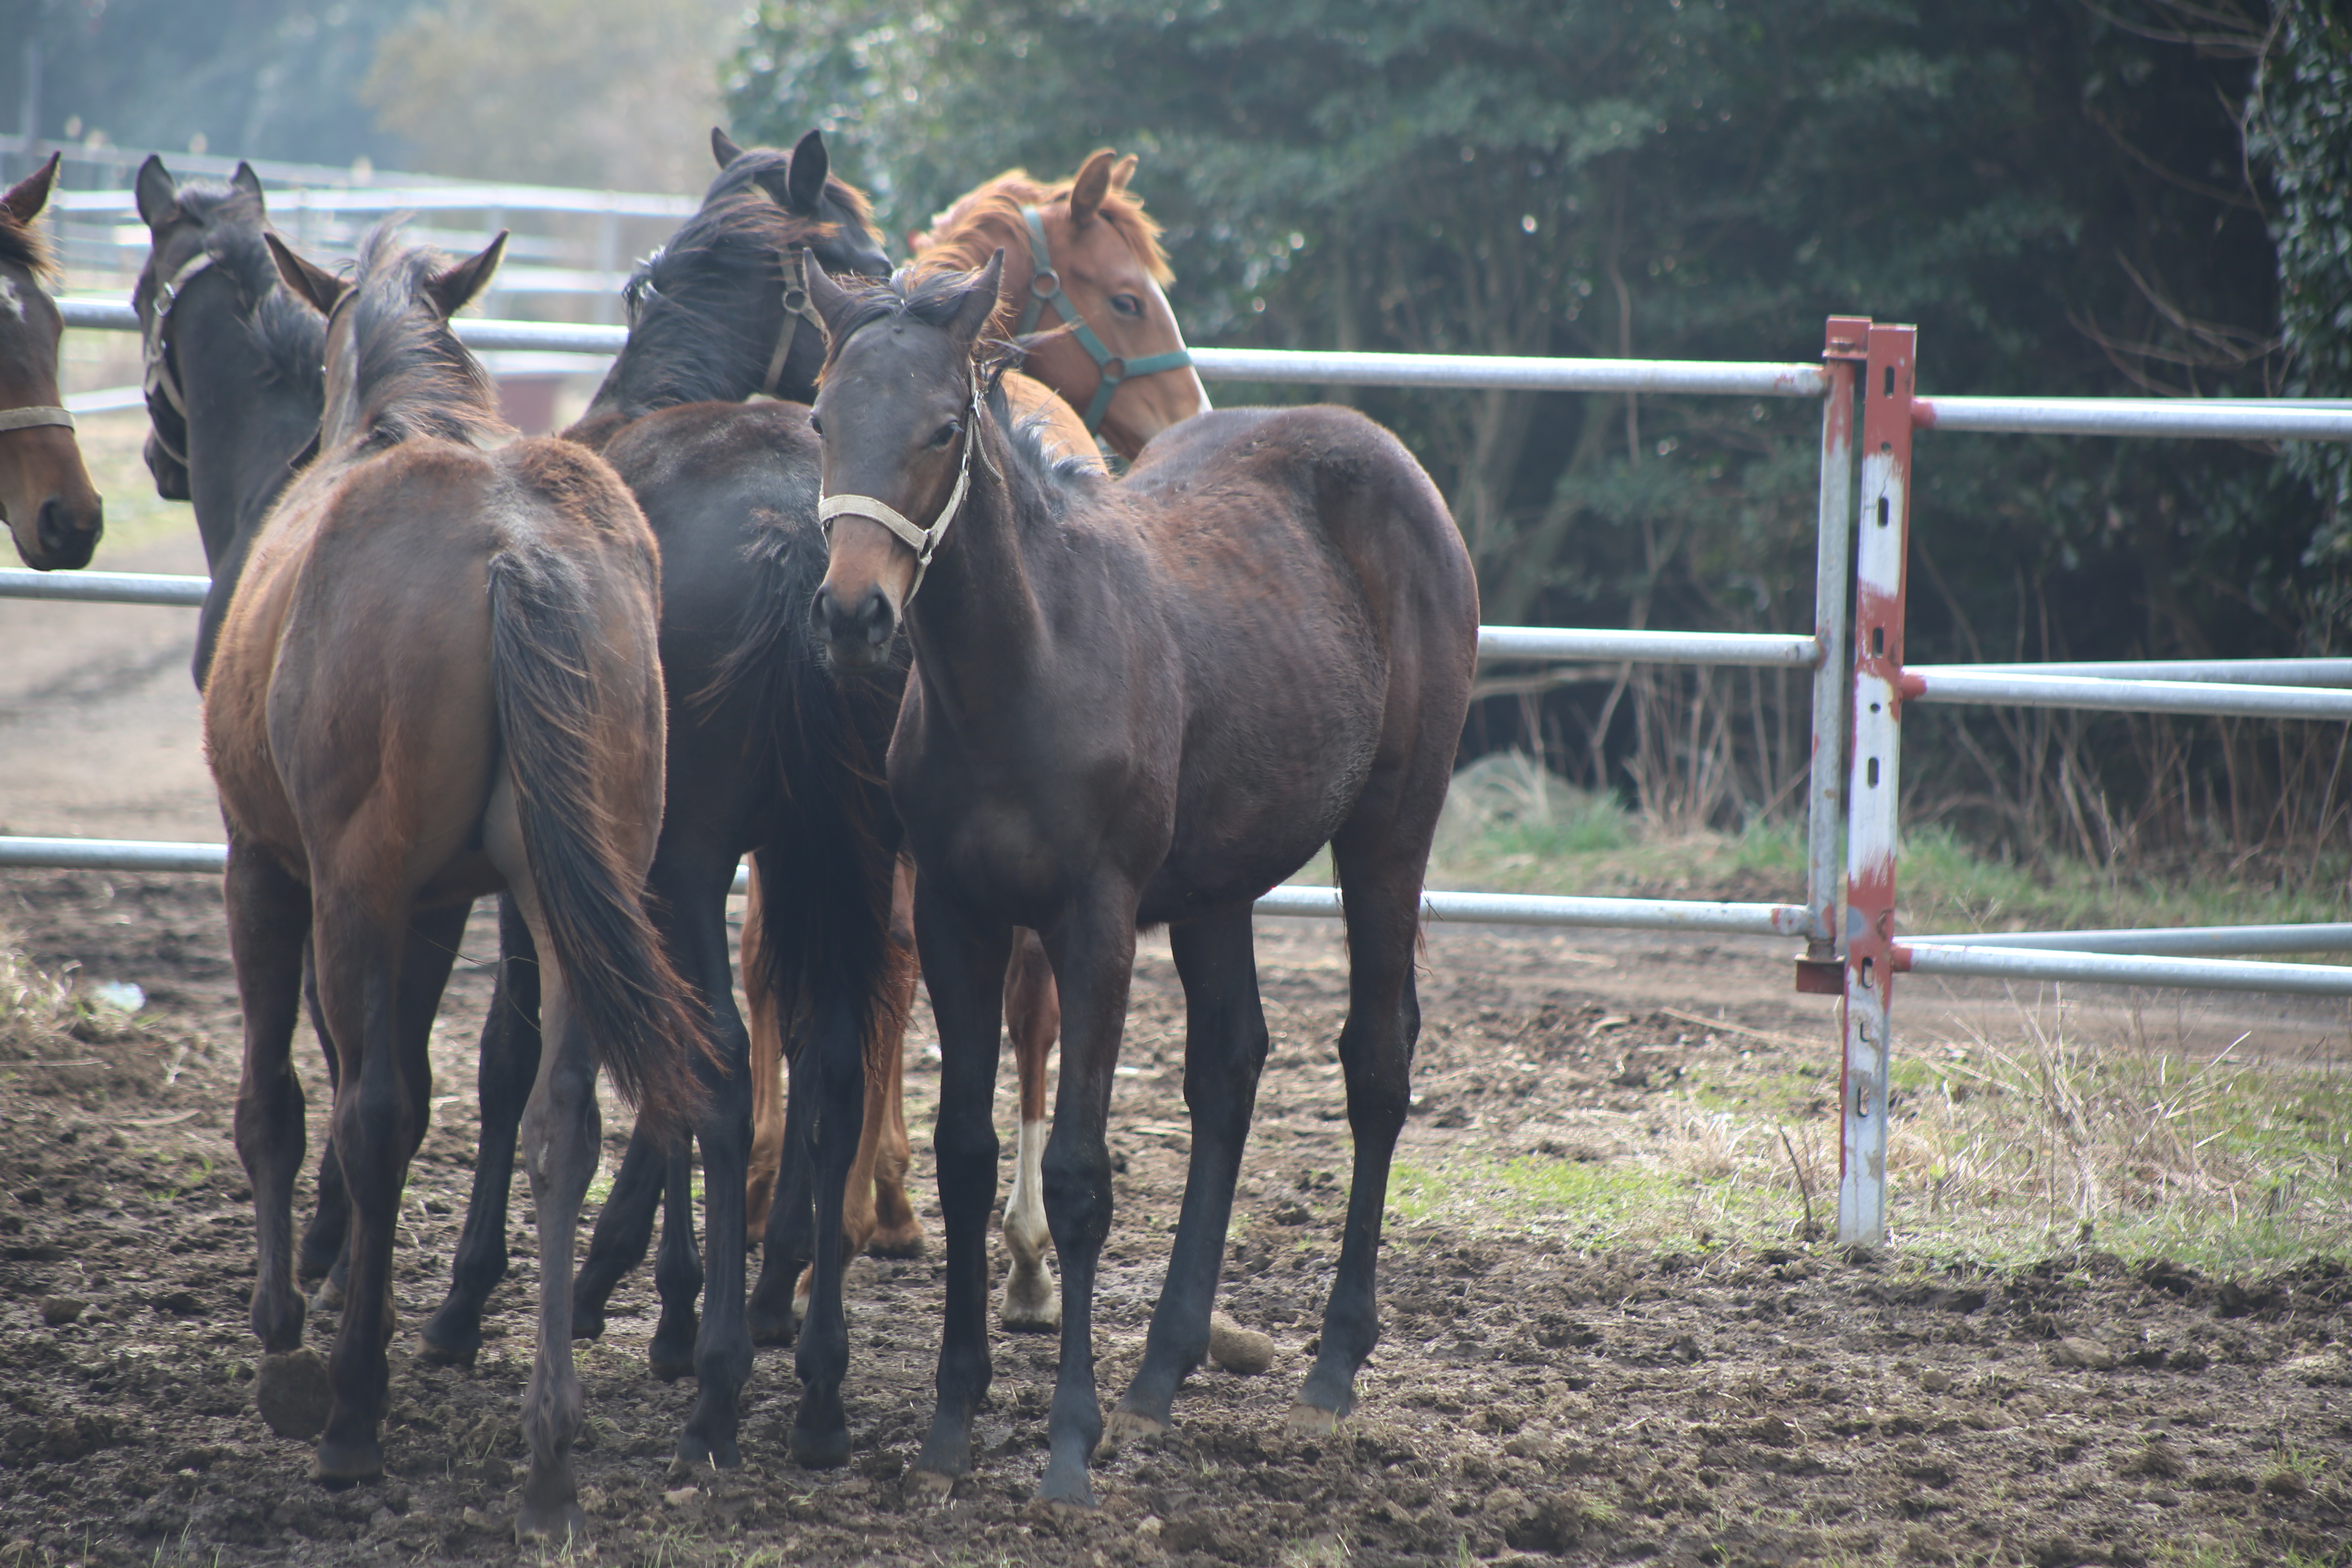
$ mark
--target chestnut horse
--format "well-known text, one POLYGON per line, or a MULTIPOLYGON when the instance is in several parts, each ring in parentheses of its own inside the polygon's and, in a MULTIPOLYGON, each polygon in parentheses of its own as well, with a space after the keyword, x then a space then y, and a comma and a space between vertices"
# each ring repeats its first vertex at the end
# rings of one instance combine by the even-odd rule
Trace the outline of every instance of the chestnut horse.
MULTIPOLYGON (((325 1383, 332 1403, 315 1451, 314 1475, 333 1485, 380 1476, 398 1197, 428 1119, 430 1027, 474 899, 497 890, 512 898, 540 950, 546 1045, 522 1127, 541 1244, 540 1335, 522 1423, 531 1459, 516 1530, 523 1536, 562 1535, 583 1524, 571 1455, 583 1417, 569 1321, 576 1220, 599 1154, 598 1069, 665 1132, 687 1123, 706 1097, 704 1020, 644 911, 645 879, 662 821, 663 682, 656 653, 659 551, 631 495, 607 466, 573 443, 510 437, 488 380, 446 321, 488 282, 505 239, 451 267, 380 227, 362 241, 354 283, 323 273, 267 237, 288 284, 328 317, 321 454, 289 487, 255 541, 222 627, 205 688, 205 734, 230 838, 225 892, 247 1034, 235 1136, 255 1193, 259 1251, 252 1324, 273 1355, 299 1350, 305 1305, 294 1286, 290 1199, 305 1142, 302 1094, 289 1058, 307 931, 327 1031, 339 1062, 332 1125, 351 1207, 351 1279, 325 1383)), ((272 1426, 296 1426, 305 1358, 261 1382, 272 1426)))
POLYGON ((831 658, 853 671, 878 660, 903 619, 916 662, 889 753, 889 785, 918 866, 917 940, 944 1053, 936 1155, 949 1258, 937 1413, 917 1464, 918 1481, 941 1490, 972 1469, 971 1420, 990 1381, 984 1226, 994 1195, 998 1145, 990 1112, 999 1047, 998 981, 1017 925, 1041 933, 1061 992, 1064 1056, 1042 1184, 1062 1270, 1061 1351, 1042 1498, 1090 1505, 1087 1462, 1105 1429, 1096 1392, 1090 1302, 1112 1197, 1106 1122, 1139 926, 1166 923, 1189 1005, 1185 1093, 1194 1131, 1188 1182, 1167 1279, 1111 1438, 1166 1428, 1180 1382, 1202 1358, 1240 1161, 1268 1039, 1254 968, 1252 901, 1328 842, 1345 903, 1351 1004, 1339 1043, 1356 1153, 1346 1228, 1317 1360, 1291 1412, 1294 1427, 1328 1431, 1351 1406, 1355 1373, 1377 1338, 1374 1267, 1392 1148, 1406 1112, 1418 1012, 1412 973, 1423 872, 1468 704, 1478 609, 1467 551, 1434 485, 1396 438, 1352 411, 1323 407, 1209 413, 1160 436, 1119 483, 1056 469, 1008 433, 985 389, 984 329, 1000 305, 1001 256, 976 274, 849 289, 810 273, 830 347, 813 421, 821 430, 830 564, 814 610, 831 658))
POLYGON ((8 521, 20 559, 37 570, 72 570, 88 564, 102 533, 102 506, 87 473, 74 434, 74 418, 61 405, 57 376, 62 317, 42 286, 51 273, 47 249, 32 223, 46 205, 61 157, 55 153, 44 166, 0 196, 0 518, 8 521))

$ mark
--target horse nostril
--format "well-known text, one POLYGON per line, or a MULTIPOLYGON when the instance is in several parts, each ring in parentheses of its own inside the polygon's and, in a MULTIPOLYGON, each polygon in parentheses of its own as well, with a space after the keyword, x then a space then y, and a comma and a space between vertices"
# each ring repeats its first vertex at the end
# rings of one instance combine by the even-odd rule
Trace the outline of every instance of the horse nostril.
POLYGON ((863 606, 861 618, 865 624, 866 639, 870 647, 879 647, 887 641, 895 629, 894 619, 887 598, 878 586, 869 591, 863 606))

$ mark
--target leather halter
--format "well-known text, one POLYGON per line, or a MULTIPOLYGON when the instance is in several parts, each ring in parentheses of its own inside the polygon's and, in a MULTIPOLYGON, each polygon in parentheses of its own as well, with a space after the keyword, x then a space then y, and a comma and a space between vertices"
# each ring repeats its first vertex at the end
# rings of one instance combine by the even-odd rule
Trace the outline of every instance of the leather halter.
POLYGON ((1045 307, 1054 308, 1073 336, 1094 361, 1100 374, 1098 387, 1085 414, 1085 426, 1090 435, 1098 434, 1111 400, 1125 379, 1187 367, 1193 363, 1187 349, 1181 348, 1129 362, 1114 355, 1079 313, 1063 288, 1052 260, 1040 208, 1032 205, 1022 209, 1032 250, 1033 276, 1015 336, 1024 338, 1034 331, 1045 307))
POLYGON ((785 320, 756 393, 778 397, 776 389, 803 321, 816 328, 822 342, 825 323, 810 298, 806 281, 807 247, 796 246, 785 252, 782 259, 782 300, 785 320))
POLYGON ((968 489, 972 454, 977 445, 982 412, 981 381, 975 374, 971 390, 971 416, 966 427, 956 481, 940 511, 929 528, 917 525, 889 505, 875 498, 845 493, 823 496, 819 501, 818 514, 822 534, 830 548, 834 518, 840 515, 860 516, 879 523, 916 552, 917 572, 901 604, 910 603, 920 587, 930 559, 964 500, 968 489))
POLYGON ((159 394, 178 416, 184 431, 188 410, 177 377, 170 363, 169 318, 179 296, 192 280, 214 264, 209 250, 197 252, 161 284, 151 302, 151 315, 142 331, 142 390, 151 413, 151 433, 159 448, 184 469, 189 466, 186 454, 163 435, 161 424, 152 416, 159 394))

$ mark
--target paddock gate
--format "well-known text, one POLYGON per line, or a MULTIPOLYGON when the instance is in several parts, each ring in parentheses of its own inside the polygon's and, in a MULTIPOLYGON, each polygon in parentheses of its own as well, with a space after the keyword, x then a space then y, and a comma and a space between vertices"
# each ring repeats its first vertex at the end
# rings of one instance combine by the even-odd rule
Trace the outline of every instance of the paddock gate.
MULTIPOLYGON (((1810 633, 1744 634, 1507 626, 1479 629, 1484 661, 1747 666, 1811 670, 1811 753, 1807 792, 1806 877, 1801 902, 1746 902, 1425 892, 1431 921, 1802 938, 1796 989, 1843 996, 1841 1176, 1836 1236, 1841 1244, 1875 1246, 1886 1240, 1886 1090, 1891 1060, 1894 977, 1899 973, 2352 996, 2352 966, 2255 962, 2226 955, 2352 951, 2352 923, 1913 936, 1895 930, 1901 716, 1906 702, 1979 703, 2352 722, 2352 659, 2157 661, 2123 664, 1905 666, 1902 657, 1915 432, 1993 432, 2139 438, 2352 440, 2352 405, 2284 401, 1924 397, 1916 392, 1916 329, 1832 316, 1821 364, 1398 354, 1193 348, 1203 379, 1442 388, 1813 399, 1822 404, 1814 624, 1810 633)), ((0 837, 0 867, 218 873, 226 855, 218 844, 0 837)), ((0 596, 189 606, 203 603, 205 578, 0 570, 0 596)), ((610 357, 625 339, 620 327, 467 319, 457 329, 473 349, 610 357)), ((1336 917, 1336 889, 1284 885, 1258 901, 1265 914, 1336 917)), ((59 302, 69 329, 137 331, 129 305, 70 297, 59 302)))

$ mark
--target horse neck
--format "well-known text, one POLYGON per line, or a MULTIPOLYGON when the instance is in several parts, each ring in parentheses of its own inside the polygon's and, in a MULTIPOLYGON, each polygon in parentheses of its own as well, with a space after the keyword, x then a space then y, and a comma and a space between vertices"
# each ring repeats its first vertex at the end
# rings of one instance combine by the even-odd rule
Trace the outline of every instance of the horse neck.
POLYGON ((679 307, 659 311, 633 331, 580 421, 564 433, 567 437, 600 448, 628 423, 661 409, 698 402, 740 402, 757 394, 778 340, 791 329, 776 289, 767 288, 743 309, 748 324, 725 352, 712 353, 712 342, 697 340, 693 322, 679 307))
POLYGON ((1049 632, 1034 574, 1050 568, 1049 551, 1031 556, 1022 519, 1045 503, 1032 477, 1014 459, 1000 420, 990 411, 978 423, 969 490, 944 548, 935 555, 919 594, 907 608, 907 628, 928 702, 956 717, 956 727, 967 735, 989 733, 991 716, 1022 705, 1027 675, 1037 668, 1048 650, 1049 632))
POLYGON ((321 408, 315 400, 278 379, 241 323, 226 311, 187 312, 176 324, 174 358, 187 407, 187 447, 191 495, 207 559, 215 577, 233 574, 241 565, 246 547, 318 437, 321 408))

